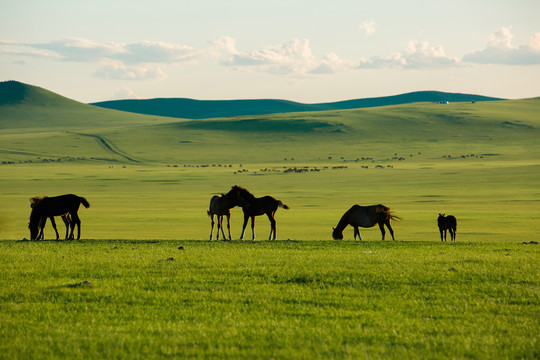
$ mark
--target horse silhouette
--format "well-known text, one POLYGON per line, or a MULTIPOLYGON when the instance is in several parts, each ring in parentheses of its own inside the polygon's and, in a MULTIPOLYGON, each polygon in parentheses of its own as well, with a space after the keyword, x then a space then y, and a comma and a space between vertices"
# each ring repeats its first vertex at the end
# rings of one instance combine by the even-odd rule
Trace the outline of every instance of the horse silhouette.
POLYGON ((255 217, 261 215, 266 214, 271 224, 271 229, 269 237, 269 240, 276 240, 276 226, 275 213, 279 207, 286 209, 290 208, 281 201, 276 199, 271 196, 266 196, 259 198, 257 198, 246 189, 235 184, 226 196, 230 196, 237 199, 239 204, 242 208, 244 215, 244 219, 242 232, 239 240, 243 240, 246 226, 249 218, 251 218, 252 235, 252 239, 255 240, 255 217))
POLYGON ((31 210, 29 226, 31 240, 36 240, 42 238, 43 228, 45 224, 46 218, 50 218, 54 222, 53 217, 68 214, 71 220, 69 220, 71 231, 69 238, 74 239, 74 231, 75 225, 77 225, 78 231, 77 239, 80 239, 81 225, 80 219, 78 215, 78 209, 82 203, 87 209, 90 205, 86 199, 72 194, 68 194, 54 197, 43 197, 39 203, 35 203, 31 210))
MULTIPOLYGON (((66 227, 66 232, 65 239, 68 239, 71 220, 69 213, 60 215, 66 227)), ((36 240, 44 240, 44 233, 43 231, 48 217, 42 217, 39 225, 39 229, 40 237, 36 240)), ((42 201, 44 197, 32 197, 30 199, 31 205, 30 203, 31 208, 32 208, 42 201)), ((56 240, 59 240, 59 235, 54 218, 54 216, 49 217, 49 218, 54 229, 56 234, 56 240)))
POLYGON ((457 223, 457 219, 452 215, 445 216, 445 213, 439 213, 439 216, 437 220, 441 238, 441 241, 443 241, 443 233, 444 235, 444 241, 446 241, 447 235, 447 229, 450 233, 451 241, 455 241, 456 239, 457 223))
POLYGON ((223 217, 226 216, 227 218, 227 225, 229 237, 229 240, 231 240, 230 222, 231 213, 230 215, 230 209, 238 205, 238 201, 234 196, 228 195, 220 194, 222 195, 216 195, 211 198, 209 208, 207 212, 211 219, 211 225, 210 242, 213 238, 214 222, 214 215, 218 216, 217 217, 217 230, 216 239, 219 240, 220 229, 224 239, 227 239, 223 230, 223 217))
POLYGON ((380 204, 378 205, 364 206, 354 205, 344 214, 337 225, 333 230, 332 236, 334 240, 339 240, 343 239, 343 230, 347 225, 351 225, 354 229, 354 238, 356 241, 357 235, 361 242, 362 238, 359 231, 359 227, 369 228, 377 224, 379 225, 382 236, 382 240, 385 240, 385 225, 389 230, 393 240, 395 240, 394 236, 394 232, 389 222, 399 220, 400 218, 392 213, 389 207, 380 204))

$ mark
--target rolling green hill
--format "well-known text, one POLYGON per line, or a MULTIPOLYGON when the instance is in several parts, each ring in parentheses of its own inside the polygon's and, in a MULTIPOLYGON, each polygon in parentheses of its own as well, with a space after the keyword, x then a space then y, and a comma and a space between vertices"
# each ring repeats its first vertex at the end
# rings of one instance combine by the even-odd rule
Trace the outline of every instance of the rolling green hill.
POLYGON ((500 149, 504 146, 509 153, 536 154, 536 140, 539 135, 539 99, 483 102, 462 102, 445 105, 429 102, 359 109, 307 112, 190 120, 143 115, 106 109, 76 102, 43 89, 15 82, 0 83, 0 134, 3 138, 0 155, 4 161, 22 161, 42 155, 49 158, 82 157, 119 161, 151 163, 263 162, 279 162, 286 158, 294 158, 312 162, 337 156, 345 160, 364 157, 391 158, 398 153, 411 153, 437 149, 440 154, 452 154, 459 150, 465 150, 469 153, 501 153, 500 149), (245 151, 252 147, 257 151, 245 151))
POLYGON ((142 100, 122 100, 98 102, 91 104, 105 108, 143 114, 192 119, 197 119, 253 115, 260 115, 280 113, 324 111, 352 109, 375 107, 422 102, 437 102, 441 101, 458 102, 487 101, 495 101, 504 99, 476 95, 430 91, 421 91, 392 96, 351 100, 327 103, 308 104, 282 100, 224 100, 216 101, 179 98, 162 98, 142 100))

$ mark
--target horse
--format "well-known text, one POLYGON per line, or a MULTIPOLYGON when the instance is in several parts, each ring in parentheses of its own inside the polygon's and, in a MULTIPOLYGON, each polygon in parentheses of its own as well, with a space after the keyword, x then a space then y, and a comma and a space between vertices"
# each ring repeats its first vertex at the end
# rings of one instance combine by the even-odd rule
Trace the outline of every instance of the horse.
POLYGON ((43 218, 51 218, 55 216, 60 216, 68 213, 71 219, 70 221, 71 231, 69 238, 74 239, 74 229, 76 224, 78 228, 78 233, 77 240, 80 239, 81 226, 81 222, 77 213, 81 204, 87 209, 90 205, 86 199, 72 194, 68 194, 54 197, 45 197, 38 203, 33 206, 30 216, 29 228, 31 240, 36 240, 42 237, 44 223, 43 218))
POLYGON ((385 225, 389 230, 393 240, 395 241, 394 233, 392 228, 390 222, 399 220, 400 218, 392 213, 389 207, 379 204, 378 205, 364 206, 354 205, 343 215, 338 224, 333 230, 332 236, 334 240, 339 240, 343 239, 343 230, 347 225, 351 225, 354 229, 354 238, 356 242, 357 235, 361 242, 362 238, 358 228, 361 227, 368 228, 378 224, 382 235, 382 240, 385 240, 385 225))
POLYGON ((290 208, 281 201, 270 196, 266 196, 259 198, 257 198, 246 189, 242 187, 234 185, 227 195, 236 198, 242 208, 244 215, 244 219, 242 232, 239 240, 243 240, 244 235, 247 224, 249 218, 251 218, 252 236, 252 240, 255 240, 255 217, 261 215, 266 214, 269 219, 271 225, 271 229, 269 237, 269 240, 276 240, 276 225, 275 214, 278 208, 288 209, 290 208))
POLYGON ((446 241, 447 229, 450 233, 451 239, 451 241, 455 241, 456 239, 457 223, 457 219, 452 215, 445 216, 445 214, 440 212, 437 221, 441 237, 441 241, 443 241, 443 232, 444 234, 444 241, 446 241))
POLYGON ((227 216, 227 225, 229 237, 229 240, 231 240, 230 222, 230 209, 238 205, 237 200, 229 195, 220 194, 222 195, 216 195, 211 198, 209 208, 207 212, 211 219, 211 225, 210 242, 213 238, 214 220, 214 215, 218 216, 217 217, 217 232, 216 239, 219 240, 220 229, 224 239, 227 239, 223 230, 223 216, 227 216))
MULTIPOLYGON (((60 215, 66 227, 66 232, 65 239, 68 239, 69 231, 71 222, 71 218, 68 212, 67 214, 60 215)), ((43 230, 47 221, 47 217, 42 217, 40 221, 39 228, 40 237, 36 240, 44 240, 44 234, 43 230)), ((32 209, 45 198, 36 196, 29 199, 31 203, 30 205, 32 209)), ((54 229, 56 234, 56 240, 59 240, 59 235, 54 218, 54 216, 49 217, 49 218, 54 229)))

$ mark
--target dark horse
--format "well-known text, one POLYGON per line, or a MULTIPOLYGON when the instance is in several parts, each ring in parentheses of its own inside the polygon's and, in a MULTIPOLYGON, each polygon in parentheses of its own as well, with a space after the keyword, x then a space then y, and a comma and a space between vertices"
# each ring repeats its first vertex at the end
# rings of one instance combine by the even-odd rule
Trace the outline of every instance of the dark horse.
POLYGON ((259 198, 257 198, 246 189, 235 184, 226 196, 230 196, 237 199, 239 204, 242 208, 244 215, 244 221, 240 240, 243 240, 246 226, 249 218, 251 218, 252 235, 252 239, 255 240, 255 232, 254 230, 255 216, 266 214, 270 220, 271 228, 269 240, 276 240, 276 222, 274 217, 276 212, 279 207, 286 209, 290 208, 281 201, 270 196, 266 196, 259 198))
MULTIPOLYGON (((68 239, 70 226, 71 222, 71 218, 69 214, 62 214, 61 217, 66 227, 66 232, 65 239, 68 239)), ((41 221, 39 225, 39 229, 40 237, 36 240, 42 240, 44 237, 44 233, 43 231, 46 223, 47 217, 42 217, 41 221)), ((45 197, 34 197, 30 198, 31 208, 33 208, 42 201, 45 197)), ((56 234, 56 240, 60 239, 59 236, 54 218, 54 216, 49 217, 49 218, 54 229, 56 234)))
POLYGON ((388 228, 393 240, 395 240, 393 230, 390 223, 393 220, 399 220, 399 217, 391 213, 390 208, 380 204, 378 205, 364 206, 354 205, 343 215, 338 224, 333 230, 332 236, 334 240, 339 240, 343 239, 343 231, 346 226, 349 225, 353 226, 354 230, 354 240, 358 236, 361 241, 362 239, 358 228, 363 227, 368 228, 378 224, 382 234, 382 240, 385 240, 385 233, 384 224, 388 228))
POLYGON ((41 225, 45 223, 44 219, 62 215, 69 214, 71 221, 71 233, 69 237, 70 239, 74 239, 74 229, 76 224, 78 228, 78 234, 77 239, 80 239, 81 222, 77 213, 81 203, 83 204, 87 209, 90 205, 86 199, 72 194, 53 197, 44 197, 40 202, 35 204, 32 209, 29 226, 31 240, 41 239, 43 228, 41 225))
POLYGON ((238 205, 237 199, 227 194, 227 195, 222 194, 220 195, 216 195, 212 197, 210 202, 209 209, 207 213, 211 219, 211 227, 210 242, 213 236, 214 222, 214 215, 218 216, 217 217, 217 233, 216 237, 219 241, 219 237, 220 229, 224 239, 227 239, 224 232, 223 227, 223 216, 227 216, 227 225, 229 237, 229 240, 231 240, 230 222, 230 209, 238 205))
POLYGON ((457 225, 457 219, 452 215, 445 216, 445 214, 443 213, 439 213, 439 216, 437 220, 441 238, 441 241, 443 241, 443 232, 444 234, 444 241, 446 241, 447 231, 447 229, 450 233, 451 239, 451 241, 455 241, 456 237, 457 225))

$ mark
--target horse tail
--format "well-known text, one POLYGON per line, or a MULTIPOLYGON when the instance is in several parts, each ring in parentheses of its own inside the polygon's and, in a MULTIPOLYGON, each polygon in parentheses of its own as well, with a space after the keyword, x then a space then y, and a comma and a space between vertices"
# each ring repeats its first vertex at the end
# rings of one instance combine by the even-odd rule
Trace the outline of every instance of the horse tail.
POLYGON ((288 206, 281 201, 279 200, 277 200, 278 204, 278 206, 286 210, 291 209, 288 206))
POLYGON ((211 213, 209 209, 207 212, 208 217, 209 216, 211 216, 211 213))
POLYGON ((79 197, 79 200, 81 203, 85 208, 89 208, 90 206, 89 202, 83 197, 79 197))
POLYGON ((394 214, 389 207, 383 207, 385 208, 378 211, 382 213, 384 213, 383 214, 387 221, 392 221, 396 222, 402 219, 402 218, 394 214))

